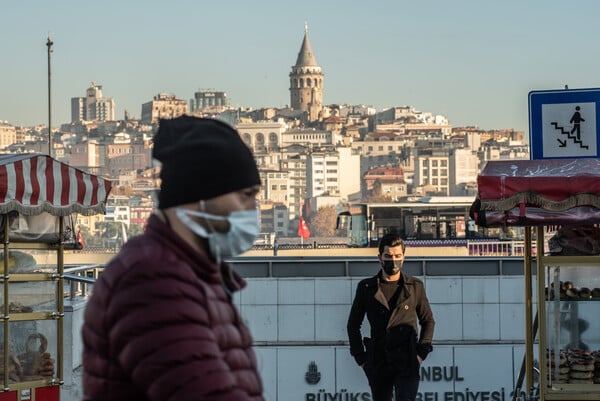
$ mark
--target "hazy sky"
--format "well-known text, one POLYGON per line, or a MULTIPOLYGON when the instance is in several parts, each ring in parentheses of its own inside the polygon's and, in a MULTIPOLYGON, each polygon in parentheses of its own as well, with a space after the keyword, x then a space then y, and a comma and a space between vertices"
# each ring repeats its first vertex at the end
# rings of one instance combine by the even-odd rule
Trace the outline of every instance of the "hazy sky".
POLYGON ((142 104, 160 92, 168 92, 188 101, 199 88, 226 91, 233 106, 254 107, 282 107, 289 104, 289 74, 300 48, 306 20, 315 56, 324 73, 324 103, 368 104, 377 107, 411 105, 422 111, 445 115, 453 126, 472 125, 487 129, 513 128, 528 131, 528 93, 532 90, 571 88, 594 88, 600 86, 600 44, 600 1, 516 0, 489 1, 473 0, 375 0, 371 1, 335 0, 254 0, 205 1, 201 0, 105 0, 98 2, 66 0, 3 1, 0 8, 0 119, 15 125, 31 125, 48 122, 47 90, 48 86, 46 38, 49 32, 54 42, 52 58, 52 126, 70 121, 70 98, 83 96, 92 81, 102 85, 104 96, 116 99, 116 119, 122 119, 126 109, 132 117, 140 118, 142 104))

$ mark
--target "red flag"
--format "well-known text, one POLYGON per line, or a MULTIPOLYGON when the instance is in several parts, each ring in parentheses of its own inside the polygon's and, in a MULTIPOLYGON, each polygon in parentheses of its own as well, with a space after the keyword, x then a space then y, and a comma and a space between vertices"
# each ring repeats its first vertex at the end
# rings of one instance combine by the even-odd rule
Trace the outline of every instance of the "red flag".
POLYGON ((308 226, 306 222, 303 217, 304 216, 300 216, 298 231, 298 235, 307 240, 310 236, 310 231, 308 226))
POLYGON ((81 249, 83 249, 85 246, 85 242, 81 233, 81 231, 82 230, 78 229, 77 234, 77 242, 81 245, 81 249))

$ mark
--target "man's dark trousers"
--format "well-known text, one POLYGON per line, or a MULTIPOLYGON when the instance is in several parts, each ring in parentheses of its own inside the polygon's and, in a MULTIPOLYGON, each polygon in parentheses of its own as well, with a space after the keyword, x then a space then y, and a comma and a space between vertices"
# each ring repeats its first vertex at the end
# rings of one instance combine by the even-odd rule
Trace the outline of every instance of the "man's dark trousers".
POLYGON ((419 378, 405 377, 398 377, 394 379, 392 378, 375 383, 371 386, 371 390, 373 401, 392 401, 392 393, 395 388, 395 394, 394 401, 414 401, 416 397, 420 380, 419 378))

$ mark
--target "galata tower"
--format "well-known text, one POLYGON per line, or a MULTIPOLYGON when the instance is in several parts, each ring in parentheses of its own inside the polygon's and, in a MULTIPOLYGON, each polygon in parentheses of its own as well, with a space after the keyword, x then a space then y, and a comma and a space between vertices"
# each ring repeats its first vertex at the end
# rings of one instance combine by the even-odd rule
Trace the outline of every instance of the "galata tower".
POLYGON ((323 74, 321 68, 317 63, 309 40, 307 24, 305 22, 304 36, 300 51, 299 51, 296 63, 292 68, 290 75, 290 87, 291 105, 292 109, 306 111, 310 122, 318 120, 323 104, 323 74))

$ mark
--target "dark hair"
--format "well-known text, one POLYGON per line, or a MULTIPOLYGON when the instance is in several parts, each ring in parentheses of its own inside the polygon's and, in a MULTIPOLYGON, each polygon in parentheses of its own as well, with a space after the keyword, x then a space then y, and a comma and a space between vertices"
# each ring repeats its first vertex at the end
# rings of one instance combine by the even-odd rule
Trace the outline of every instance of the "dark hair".
POLYGON ((404 253, 405 248, 405 244, 399 234, 391 233, 386 234, 380 239, 378 247, 379 253, 380 255, 383 254, 384 249, 386 246, 391 247, 395 247, 401 245, 404 253))

